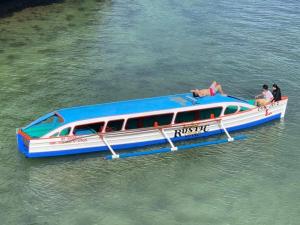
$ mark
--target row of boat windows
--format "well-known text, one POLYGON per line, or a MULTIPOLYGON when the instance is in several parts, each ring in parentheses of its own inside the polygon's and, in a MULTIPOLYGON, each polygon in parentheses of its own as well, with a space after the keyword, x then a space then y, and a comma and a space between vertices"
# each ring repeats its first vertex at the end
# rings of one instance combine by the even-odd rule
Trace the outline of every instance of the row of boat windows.
MULTIPOLYGON (((133 129, 154 127, 168 125, 172 124, 173 115, 175 114, 171 113, 169 114, 151 115, 151 116, 132 118, 128 119, 124 129, 128 130, 133 129)), ((215 108, 206 109, 181 112, 177 113, 175 120, 175 124, 177 124, 196 121, 217 118, 221 115, 222 107, 217 107, 215 108)), ((86 135, 103 132, 105 124, 104 122, 75 126, 72 134, 77 135, 86 135)), ((119 131, 123 129, 124 119, 109 121, 105 129, 105 132, 119 131)), ((244 111, 250 109, 242 106, 239 110, 239 106, 229 106, 224 110, 224 115, 227 115, 235 113, 239 111, 244 111)), ((60 132, 59 136, 64 136, 69 135, 71 128, 66 128, 60 132)), ((58 132, 56 134, 52 136, 58 136, 58 132)))

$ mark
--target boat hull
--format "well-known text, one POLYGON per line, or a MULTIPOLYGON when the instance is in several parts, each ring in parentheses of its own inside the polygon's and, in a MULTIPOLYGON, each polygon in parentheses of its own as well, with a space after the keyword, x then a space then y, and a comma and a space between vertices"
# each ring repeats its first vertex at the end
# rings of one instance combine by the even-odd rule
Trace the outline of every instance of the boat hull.
MULTIPOLYGON (((163 128, 168 137, 174 142, 198 138, 202 138, 223 133, 224 132, 219 122, 222 121, 222 122, 229 132, 250 128, 262 124, 284 117, 287 103, 287 99, 271 104, 265 107, 261 107, 238 113, 220 117, 218 120, 212 120, 190 123, 167 127, 163 128)), ((108 146, 104 143, 102 134, 89 136, 79 137, 74 136, 66 137, 45 138, 28 140, 18 131, 17 136, 19 150, 28 158, 45 157, 95 152, 107 151, 109 150, 108 146)), ((114 150, 130 149, 135 148, 158 144, 162 144, 168 142, 160 129, 150 128, 152 129, 144 129, 115 132, 105 135, 105 137, 114 150)))

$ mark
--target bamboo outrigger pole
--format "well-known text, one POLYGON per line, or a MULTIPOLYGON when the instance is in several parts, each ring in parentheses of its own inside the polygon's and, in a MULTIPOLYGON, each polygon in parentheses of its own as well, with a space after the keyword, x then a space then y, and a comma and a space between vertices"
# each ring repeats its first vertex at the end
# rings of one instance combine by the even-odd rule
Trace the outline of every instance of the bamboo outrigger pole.
MULTIPOLYGON (((125 158, 136 157, 141 156, 158 154, 162 153, 173 152, 172 147, 167 147, 169 148, 164 148, 153 150, 136 152, 122 153, 118 155, 118 158, 125 158)), ((226 139, 223 139, 212 141, 203 142, 186 145, 177 146, 177 151, 182 151, 187 150, 192 148, 209 146, 212 145, 221 144, 230 142, 227 137, 226 139)), ((234 140, 241 140, 246 139, 246 136, 244 135, 240 135, 235 137, 234 136, 234 140)), ((108 155, 110 156, 105 156, 104 159, 109 160, 115 159, 114 155, 108 155)))

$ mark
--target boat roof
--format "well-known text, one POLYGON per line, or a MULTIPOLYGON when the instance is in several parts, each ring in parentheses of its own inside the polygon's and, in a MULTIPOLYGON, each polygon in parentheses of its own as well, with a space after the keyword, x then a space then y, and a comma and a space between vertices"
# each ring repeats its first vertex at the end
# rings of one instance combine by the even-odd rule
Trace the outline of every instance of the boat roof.
POLYGON ((85 106, 74 107, 61 109, 56 111, 59 114, 64 118, 64 123, 67 123, 82 120, 110 116, 131 114, 147 112, 163 110, 186 107, 200 104, 203 105, 215 103, 225 102, 248 103, 247 101, 233 97, 229 96, 225 96, 218 94, 214 96, 210 96, 193 98, 191 93, 181 94, 155 97, 151 98, 139 99, 123 101, 108 103, 85 106))

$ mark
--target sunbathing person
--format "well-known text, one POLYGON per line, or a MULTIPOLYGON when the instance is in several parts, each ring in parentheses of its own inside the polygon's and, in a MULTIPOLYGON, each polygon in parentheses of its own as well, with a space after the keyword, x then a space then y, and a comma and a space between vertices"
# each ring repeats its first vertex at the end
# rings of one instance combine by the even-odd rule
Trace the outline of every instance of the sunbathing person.
POLYGON ((273 97, 272 93, 268 90, 268 85, 264 84, 263 86, 263 90, 261 94, 254 97, 256 98, 255 103, 256 106, 264 106, 271 102, 272 100, 273 102, 273 97))
POLYGON ((210 87, 211 88, 206 89, 202 89, 198 90, 200 89, 191 90, 192 94, 193 92, 193 97, 200 97, 209 96, 213 96, 217 93, 219 92, 220 93, 223 95, 224 95, 224 93, 222 89, 222 86, 218 83, 215 81, 213 81, 210 87))

